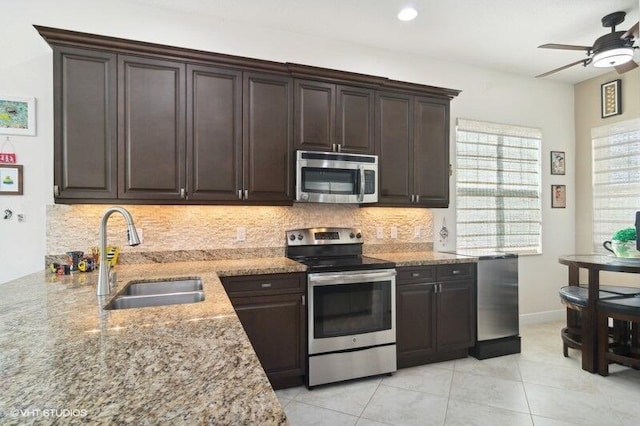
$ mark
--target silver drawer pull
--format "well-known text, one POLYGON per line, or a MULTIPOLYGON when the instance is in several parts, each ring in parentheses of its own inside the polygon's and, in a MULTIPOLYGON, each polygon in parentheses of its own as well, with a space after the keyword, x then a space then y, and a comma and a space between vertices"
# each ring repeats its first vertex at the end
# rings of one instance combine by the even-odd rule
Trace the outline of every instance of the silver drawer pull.
POLYGON ((422 274, 416 272, 412 272, 414 273, 411 273, 411 277, 418 277, 422 274))
POLYGON ((271 287, 271 283, 261 283, 261 287, 264 288, 269 288, 271 287))
POLYGON ((457 275, 461 273, 461 271, 459 270, 453 270, 452 273, 453 275, 457 275))

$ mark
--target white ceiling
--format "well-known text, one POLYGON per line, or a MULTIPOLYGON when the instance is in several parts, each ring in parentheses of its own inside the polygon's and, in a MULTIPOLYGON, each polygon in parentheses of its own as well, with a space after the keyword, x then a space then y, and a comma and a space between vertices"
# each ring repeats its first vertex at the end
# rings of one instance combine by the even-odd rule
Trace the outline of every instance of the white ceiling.
MULTIPOLYGON (((375 47, 421 55, 430 58, 517 74, 531 77, 586 57, 584 52, 546 49, 537 49, 538 45, 548 43, 583 45, 591 46, 598 37, 611 30, 602 26, 600 20, 604 15, 617 11, 627 11, 627 18, 616 30, 626 30, 639 20, 639 0, 300 0, 128 0, 134 2, 215 17, 229 21, 335 39, 375 47), (395 15, 404 4, 413 4, 419 11, 418 17, 412 22, 400 22, 395 15)), ((610 71, 589 66, 577 65, 544 78, 569 83, 576 83, 610 71)), ((636 62, 640 61, 640 54, 636 51, 636 62)))

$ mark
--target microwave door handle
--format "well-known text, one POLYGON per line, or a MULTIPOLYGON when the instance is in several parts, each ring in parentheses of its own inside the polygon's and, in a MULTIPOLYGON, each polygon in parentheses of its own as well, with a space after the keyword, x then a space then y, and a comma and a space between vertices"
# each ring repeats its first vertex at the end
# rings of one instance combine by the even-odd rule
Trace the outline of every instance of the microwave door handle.
POLYGON ((360 185, 359 202, 363 203, 365 192, 365 179, 364 166, 360 165, 362 166, 359 166, 360 178, 360 185))

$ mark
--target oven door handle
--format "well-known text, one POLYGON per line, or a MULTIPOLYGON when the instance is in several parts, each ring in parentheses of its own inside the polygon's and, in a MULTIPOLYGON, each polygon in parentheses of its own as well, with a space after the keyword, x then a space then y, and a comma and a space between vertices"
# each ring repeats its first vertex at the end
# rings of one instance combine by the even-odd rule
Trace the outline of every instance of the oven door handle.
POLYGON ((372 272, 354 273, 332 274, 309 274, 309 283, 322 283, 335 284, 352 283, 365 282, 373 280, 380 280, 393 277, 397 274, 395 270, 389 271, 388 270, 383 272, 372 272))

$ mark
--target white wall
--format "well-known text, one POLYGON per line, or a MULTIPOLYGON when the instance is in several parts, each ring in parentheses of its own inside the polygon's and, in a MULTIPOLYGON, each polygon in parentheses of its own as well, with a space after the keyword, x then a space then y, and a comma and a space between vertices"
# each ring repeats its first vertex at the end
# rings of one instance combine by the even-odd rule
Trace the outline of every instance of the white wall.
MULTIPOLYGON (((285 61, 389 77, 395 79, 462 90, 461 96, 453 100, 451 110, 452 124, 460 117, 542 128, 544 137, 542 155, 543 175, 543 255, 520 258, 521 313, 533 313, 559 309, 557 289, 566 279, 566 269, 557 263, 557 255, 574 251, 573 221, 575 212, 573 198, 574 131, 573 126, 573 87, 569 85, 499 73, 336 41, 203 17, 150 8, 120 0, 108 1, 64 0, 52 2, 47 0, 21 0, 4 9, 0 34, 4 40, 0 65, 0 93, 19 96, 35 96, 38 101, 38 136, 13 138, 19 162, 25 166, 25 195, 21 197, 0 196, 0 209, 11 204, 26 214, 27 223, 0 223, 2 254, 0 261, 0 283, 42 268, 45 243, 44 206, 52 201, 52 75, 51 50, 32 27, 34 24, 277 61, 285 61), (553 149, 567 152, 567 175, 551 181, 549 173, 549 153, 553 149), (567 184, 568 209, 550 209, 549 187, 551 183, 567 184)), ((450 241, 454 241, 454 203, 450 209, 435 211, 434 231, 439 232, 443 214, 451 232, 450 241)), ((453 124, 450 137, 455 137, 453 124)))

